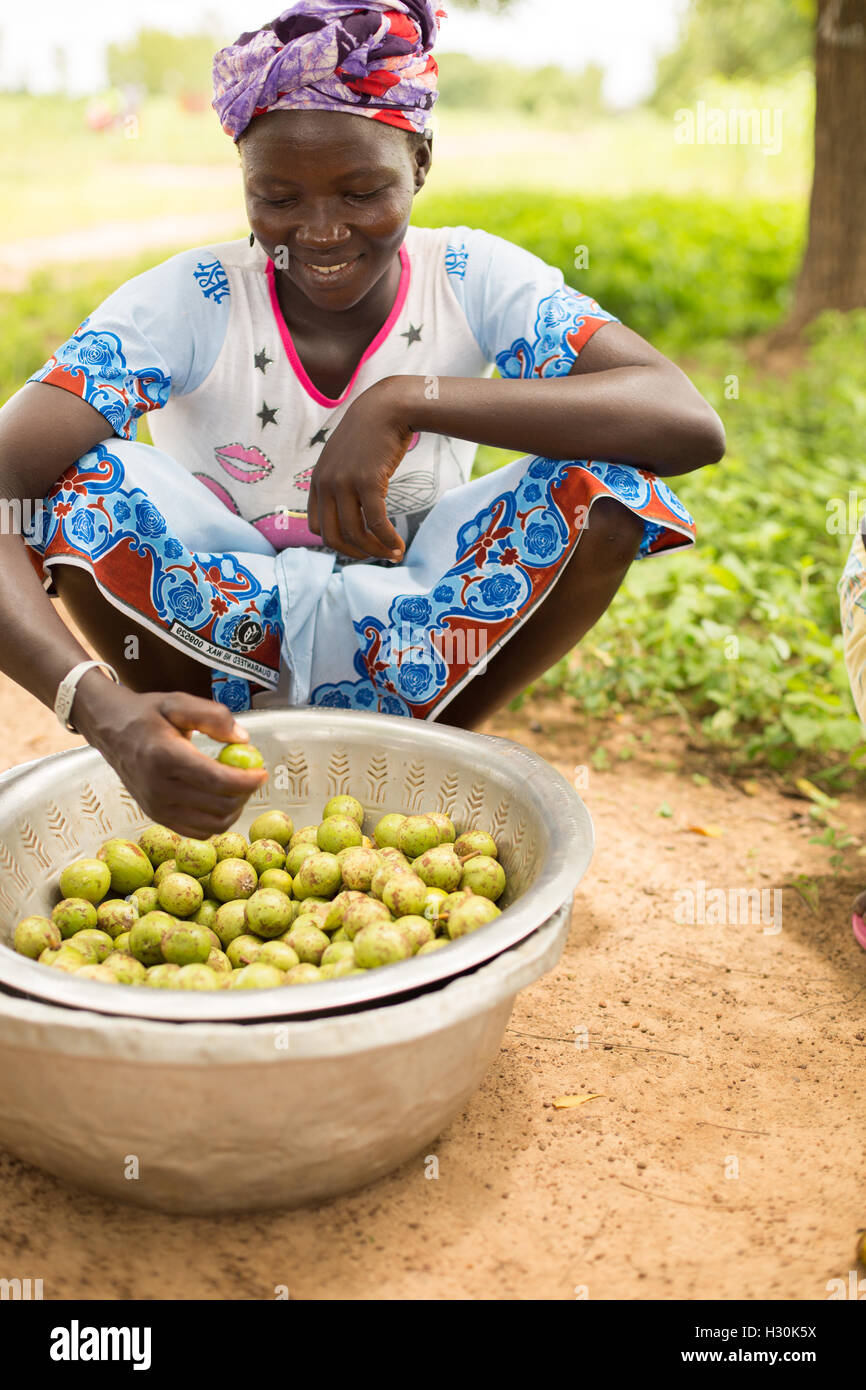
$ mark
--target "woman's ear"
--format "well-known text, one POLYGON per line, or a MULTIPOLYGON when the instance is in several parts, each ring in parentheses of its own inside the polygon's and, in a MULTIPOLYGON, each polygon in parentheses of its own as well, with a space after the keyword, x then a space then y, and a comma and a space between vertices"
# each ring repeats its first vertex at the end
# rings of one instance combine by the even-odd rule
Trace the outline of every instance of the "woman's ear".
POLYGON ((431 133, 419 142, 414 152, 415 164, 415 175, 414 180, 416 193, 423 187, 432 164, 433 137, 431 133))

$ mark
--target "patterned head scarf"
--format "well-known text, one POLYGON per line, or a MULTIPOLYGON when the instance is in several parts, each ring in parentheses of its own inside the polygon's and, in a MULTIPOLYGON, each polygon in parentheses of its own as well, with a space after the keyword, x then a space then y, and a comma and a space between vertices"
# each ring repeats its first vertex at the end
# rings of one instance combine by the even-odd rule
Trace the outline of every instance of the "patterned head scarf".
POLYGON ((372 0, 354 5, 341 0, 298 0, 259 31, 242 34, 235 43, 217 52, 213 62, 214 107, 227 134, 237 141, 254 117, 276 109, 317 109, 353 112, 409 131, 426 132, 437 95, 437 65, 430 55, 445 11, 434 7, 434 0, 372 0))

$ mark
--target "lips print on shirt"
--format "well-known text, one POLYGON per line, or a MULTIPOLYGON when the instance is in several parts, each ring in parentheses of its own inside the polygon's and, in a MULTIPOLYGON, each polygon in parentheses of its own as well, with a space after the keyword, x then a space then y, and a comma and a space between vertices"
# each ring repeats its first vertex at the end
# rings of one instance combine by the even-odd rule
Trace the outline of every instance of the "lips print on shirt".
POLYGON ((257 446, 245 446, 238 443, 232 443, 215 449, 215 457, 223 469, 236 481, 247 483, 259 482, 271 475, 274 465, 257 446))

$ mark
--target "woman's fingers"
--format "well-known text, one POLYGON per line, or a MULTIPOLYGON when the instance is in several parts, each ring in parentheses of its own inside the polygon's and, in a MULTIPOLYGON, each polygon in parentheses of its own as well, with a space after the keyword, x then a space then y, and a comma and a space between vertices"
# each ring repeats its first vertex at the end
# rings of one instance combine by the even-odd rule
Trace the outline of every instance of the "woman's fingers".
POLYGON ((405 548, 404 543, 388 517, 386 507, 386 493, 374 487, 366 487, 361 494, 361 503, 367 528, 377 539, 383 549, 383 554, 389 558, 402 558, 405 548))
POLYGON ((367 527, 359 496, 354 492, 346 496, 338 498, 338 512, 341 534, 344 542, 353 547, 362 555, 389 558, 391 554, 391 548, 387 547, 367 527))

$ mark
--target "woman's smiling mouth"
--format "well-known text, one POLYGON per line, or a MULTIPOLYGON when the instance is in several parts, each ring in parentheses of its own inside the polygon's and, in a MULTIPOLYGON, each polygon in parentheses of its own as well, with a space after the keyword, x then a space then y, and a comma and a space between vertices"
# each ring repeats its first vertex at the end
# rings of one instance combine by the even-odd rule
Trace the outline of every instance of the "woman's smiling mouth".
POLYGON ((358 255, 346 260, 332 264, 318 264, 301 261, 296 258, 296 264, 301 268, 305 278, 317 285, 329 285, 341 283, 352 274, 361 257, 358 255))

